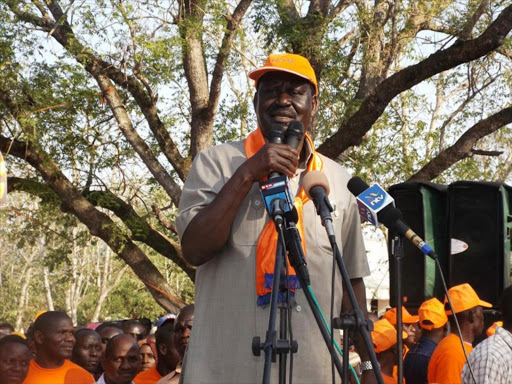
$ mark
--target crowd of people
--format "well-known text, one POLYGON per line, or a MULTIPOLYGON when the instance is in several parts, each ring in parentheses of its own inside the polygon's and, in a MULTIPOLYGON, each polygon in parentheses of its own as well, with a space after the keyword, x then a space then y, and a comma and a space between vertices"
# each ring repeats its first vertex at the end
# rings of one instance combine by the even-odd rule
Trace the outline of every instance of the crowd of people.
MULTIPOLYGON (((25 334, 17 333, 10 324, 0 324, 0 384, 174 384, 179 382, 183 361, 194 320, 194 306, 190 305, 183 308, 177 316, 169 314, 159 319, 154 326, 146 319, 90 324, 86 327, 74 327, 68 315, 59 311, 47 311, 38 316, 25 334)), ((380 319, 372 313, 370 319, 374 322, 371 334, 376 355, 385 383, 397 383, 397 357, 402 357, 404 382, 408 384, 436 383, 441 384, 492 384, 512 382, 512 285, 505 289, 500 302, 501 321, 493 324, 486 332, 488 337, 473 349, 473 342, 483 331, 484 325, 483 308, 492 305, 481 300, 469 284, 461 284, 450 289, 449 294, 458 323, 458 327, 446 299, 444 304, 436 298, 427 299, 418 309, 418 315, 412 315, 402 306, 403 338, 404 351, 399 351, 397 347, 397 308, 390 308, 380 319)), ((351 352, 351 364, 357 369, 360 362, 351 352)))
POLYGON ((188 305, 183 308, 177 316, 169 314, 161 318, 154 327, 148 319, 117 321, 98 324, 90 324, 86 327, 74 327, 70 318, 64 311, 48 311, 37 315, 34 321, 24 334, 18 333, 8 324, 0 324, 0 384, 167 384, 175 384, 179 382, 181 366, 194 321, 194 305, 188 305))
POLYGON ((452 287, 448 291, 456 317, 452 312, 446 297, 443 305, 437 298, 432 298, 422 303, 418 310, 418 315, 411 315, 404 306, 402 312, 404 351, 397 351, 396 308, 388 310, 374 325, 372 336, 376 354, 384 379, 384 383, 397 383, 397 356, 403 356, 403 381, 408 384, 424 384, 428 383, 445 384, 501 384, 512 383, 512 286, 507 287, 503 292, 500 302, 501 321, 495 323, 486 331, 487 337, 473 349, 474 340, 483 333, 484 325, 483 307, 491 308, 491 304, 481 300, 469 284, 462 284, 452 287))

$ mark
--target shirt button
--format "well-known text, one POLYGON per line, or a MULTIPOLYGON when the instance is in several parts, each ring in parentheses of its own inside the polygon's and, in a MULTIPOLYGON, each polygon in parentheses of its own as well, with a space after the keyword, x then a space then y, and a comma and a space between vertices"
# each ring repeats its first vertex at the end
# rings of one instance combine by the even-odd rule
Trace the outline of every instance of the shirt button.
POLYGON ((297 312, 301 312, 301 308, 302 310, 301 305, 297 305, 296 308, 296 310, 297 312))
POLYGON ((254 204, 256 207, 260 206, 261 203, 260 200, 256 200, 255 199, 254 204))

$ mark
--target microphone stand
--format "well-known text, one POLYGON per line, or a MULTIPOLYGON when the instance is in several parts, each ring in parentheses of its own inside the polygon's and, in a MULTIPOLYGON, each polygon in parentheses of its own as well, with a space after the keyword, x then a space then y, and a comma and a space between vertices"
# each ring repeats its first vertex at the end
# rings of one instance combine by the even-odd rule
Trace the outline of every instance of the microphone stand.
POLYGON ((295 270, 307 301, 319 328, 325 343, 331 355, 338 372, 341 377, 343 368, 339 358, 331 342, 331 335, 323 320, 319 310, 316 306, 315 301, 309 289, 310 284, 309 273, 307 269, 299 233, 295 225, 295 220, 289 222, 286 231, 287 247, 289 252, 290 262, 295 270))
POLYGON ((260 356, 261 350, 265 350, 265 360, 263 378, 263 384, 268 384, 270 380, 271 361, 275 361, 275 355, 280 353, 279 380, 280 384, 285 384, 286 376, 286 356, 287 352, 297 353, 298 345, 294 339, 290 343, 286 338, 286 326, 285 322, 289 308, 289 304, 280 306, 281 312, 280 320, 281 322, 280 339, 276 340, 275 324, 277 303, 281 276, 280 272, 283 267, 283 259, 286 264, 286 254, 284 250, 288 251, 291 265, 293 266, 308 303, 339 374, 342 375, 342 364, 331 342, 331 336, 316 305, 313 297, 308 288, 310 284, 309 274, 306 264, 299 233, 295 225, 297 213, 294 209, 292 213, 287 213, 284 217, 286 231, 282 229, 283 219, 282 200, 274 199, 282 202, 273 204, 272 215, 278 231, 278 239, 274 272, 268 328, 266 335, 265 343, 260 343, 260 336, 253 337, 252 350, 254 356, 260 356), (282 246, 282 238, 286 239, 285 247, 282 246))
MULTIPOLYGON (((349 347, 348 341, 345 343, 345 337, 349 338, 347 330, 351 329, 362 337, 366 348, 370 358, 375 375, 379 384, 384 384, 379 364, 378 363, 369 331, 373 329, 373 324, 365 319, 356 299, 354 291, 350 283, 350 279, 334 236, 329 236, 331 244, 337 264, 341 274, 344 287, 348 295, 352 307, 352 311, 343 313, 341 318, 337 318, 333 319, 333 327, 339 329, 343 329, 344 333, 344 346, 343 355, 348 361, 349 347)), ((344 380, 348 380, 348 365, 345 375, 344 380)), ((343 381, 347 383, 350 381, 343 381)))
POLYGON ((283 208, 284 204, 281 199, 277 198, 272 201, 272 210, 271 215, 276 226, 278 236, 271 296, 268 326, 264 343, 260 343, 260 336, 253 337, 252 346, 252 351, 254 356, 260 356, 262 350, 264 350, 265 356, 263 379, 263 384, 270 384, 271 363, 276 361, 276 354, 279 354, 279 384, 286 384, 286 371, 287 355, 289 352, 296 353, 298 349, 298 345, 296 341, 287 339, 288 332, 286 322, 290 305, 288 293, 288 289, 281 279, 287 277, 286 270, 287 257, 284 245, 284 234, 283 230, 284 214, 283 208), (276 336, 275 326, 278 306, 280 311, 280 325, 279 340, 276 336), (282 292, 286 297, 286 302, 278 304, 279 292, 282 292))
POLYGON ((379 364, 378 363, 369 331, 373 329, 373 323, 365 319, 356 298, 343 260, 337 244, 332 219, 330 213, 333 209, 326 194, 323 202, 328 210, 319 210, 320 202, 312 199, 321 217, 322 223, 326 230, 337 265, 341 275, 343 284, 352 306, 352 311, 343 313, 341 317, 333 319, 333 328, 343 329, 344 340, 343 345, 344 370, 343 375, 343 383, 349 383, 348 370, 348 357, 349 353, 348 330, 352 330, 360 334, 367 350, 372 364, 373 370, 379 384, 384 384, 379 364))
POLYGON ((401 274, 402 270, 403 246, 403 236, 397 234, 392 241, 392 255, 394 259, 394 267, 396 279, 395 297, 396 299, 396 318, 397 340, 397 346, 398 350, 397 359, 397 384, 403 384, 403 339, 402 334, 403 330, 402 307, 402 281, 401 274))

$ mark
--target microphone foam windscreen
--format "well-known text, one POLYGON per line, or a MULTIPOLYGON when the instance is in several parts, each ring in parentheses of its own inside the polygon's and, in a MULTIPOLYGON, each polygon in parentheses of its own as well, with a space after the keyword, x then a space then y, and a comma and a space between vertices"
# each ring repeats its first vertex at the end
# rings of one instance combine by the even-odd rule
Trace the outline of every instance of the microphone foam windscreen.
POLYGON ((330 192, 329 183, 324 173, 320 171, 309 171, 304 177, 302 183, 305 192, 308 197, 312 199, 310 192, 312 188, 316 186, 320 186, 324 188, 328 196, 330 192))
POLYGON ((351 193, 355 196, 357 196, 370 187, 369 186, 369 185, 359 177, 355 176, 350 179, 347 185, 347 187, 351 193))

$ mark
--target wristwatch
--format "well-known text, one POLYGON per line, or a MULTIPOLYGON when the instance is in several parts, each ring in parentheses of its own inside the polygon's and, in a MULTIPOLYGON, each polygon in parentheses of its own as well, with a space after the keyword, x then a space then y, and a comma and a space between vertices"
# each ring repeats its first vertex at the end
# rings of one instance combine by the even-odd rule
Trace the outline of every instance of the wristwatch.
POLYGON ((372 361, 364 361, 360 363, 360 369, 361 373, 368 370, 373 370, 373 366, 371 362, 372 361))

